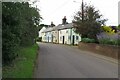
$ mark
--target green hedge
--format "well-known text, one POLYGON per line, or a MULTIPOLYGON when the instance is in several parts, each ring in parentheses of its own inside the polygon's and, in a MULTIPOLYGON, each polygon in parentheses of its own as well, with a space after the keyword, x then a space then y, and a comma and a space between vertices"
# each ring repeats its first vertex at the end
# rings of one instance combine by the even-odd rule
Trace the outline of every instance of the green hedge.
POLYGON ((95 40, 94 39, 86 38, 82 38, 82 42, 89 43, 95 43, 95 40))
POLYGON ((120 47, 120 39, 116 40, 108 39, 100 39, 99 42, 100 44, 104 44, 115 45, 119 45, 120 47))
POLYGON ((36 41, 41 42, 42 41, 42 37, 38 37, 36 40, 36 41))
MULTIPOLYGON (((3 66, 2 69, 3 67, 2 74, 3 72, 2 77, 4 78, 32 78, 33 77, 33 73, 35 72, 33 72, 36 59, 38 49, 38 45, 36 44, 33 45, 28 47, 29 46, 25 47, 19 47, 19 50, 15 52, 19 54, 18 58, 15 58, 17 59, 12 62, 14 63, 10 65, 12 66, 3 66)), ((16 80, 18 79, 14 79, 16 80)), ((19 79, 21 80, 23 79, 19 79)), ((30 79, 26 79, 28 80, 30 79)))

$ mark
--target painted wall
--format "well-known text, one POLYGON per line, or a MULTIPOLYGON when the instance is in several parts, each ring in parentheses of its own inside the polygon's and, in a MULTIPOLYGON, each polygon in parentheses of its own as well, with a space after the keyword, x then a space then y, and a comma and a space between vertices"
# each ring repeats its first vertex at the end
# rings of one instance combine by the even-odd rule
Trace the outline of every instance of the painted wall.
POLYGON ((81 37, 79 36, 80 35, 75 33, 73 28, 71 29, 69 29, 59 30, 59 43, 64 44, 73 44, 73 45, 77 44, 81 41, 81 37))
POLYGON ((72 32, 71 41, 71 45, 73 42, 73 37, 74 35, 74 40, 75 40, 74 44, 78 44, 81 40, 81 36, 78 34, 74 32, 74 28, 72 28, 72 32))
POLYGON ((47 42, 46 35, 47 34, 43 32, 42 35, 42 40, 43 42, 47 42))
POLYGON ((43 27, 39 32, 39 37, 42 37, 43 35, 43 33, 42 33, 46 28, 47 27, 43 27))
POLYGON ((80 37, 78 33, 77 35, 74 31, 74 28, 70 28, 72 29, 68 29, 58 30, 60 31, 56 30, 48 32, 42 33, 42 41, 45 42, 50 42, 64 44, 74 44, 72 45, 78 44, 81 40, 81 35, 80 37))
POLYGON ((52 32, 46 32, 46 42, 53 42, 53 38, 51 37, 53 37, 52 32))
POLYGON ((59 39, 58 35, 59 37, 58 30, 54 30, 56 31, 52 31, 53 37, 53 43, 58 43, 59 42, 58 38, 59 39))
POLYGON ((67 41, 67 39, 66 35, 67 37, 66 30, 66 29, 62 30, 59 30, 59 43, 63 44, 67 44, 66 39, 67 41))

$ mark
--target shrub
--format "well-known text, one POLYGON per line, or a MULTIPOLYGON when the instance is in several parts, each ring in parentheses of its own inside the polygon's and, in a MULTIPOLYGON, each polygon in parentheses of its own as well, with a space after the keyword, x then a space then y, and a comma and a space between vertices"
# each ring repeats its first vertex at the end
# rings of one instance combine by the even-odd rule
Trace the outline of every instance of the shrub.
POLYGON ((42 41, 42 37, 38 37, 36 40, 36 41, 41 42, 42 41))
POLYGON ((86 38, 82 38, 82 42, 89 43, 95 43, 95 39, 86 38))
POLYGON ((120 47, 120 39, 116 40, 105 38, 107 39, 100 39, 99 42, 100 44, 104 44, 115 45, 119 45, 120 47))

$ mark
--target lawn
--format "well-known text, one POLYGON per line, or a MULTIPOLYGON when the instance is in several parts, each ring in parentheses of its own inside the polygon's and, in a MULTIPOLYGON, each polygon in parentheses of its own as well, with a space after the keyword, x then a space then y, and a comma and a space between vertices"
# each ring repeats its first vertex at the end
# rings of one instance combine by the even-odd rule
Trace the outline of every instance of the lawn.
POLYGON ((3 67, 3 78, 32 78, 33 76, 34 67, 37 54, 38 49, 38 45, 36 44, 30 47, 24 47, 20 48, 18 52, 19 56, 14 62, 15 63, 10 66, 3 67))

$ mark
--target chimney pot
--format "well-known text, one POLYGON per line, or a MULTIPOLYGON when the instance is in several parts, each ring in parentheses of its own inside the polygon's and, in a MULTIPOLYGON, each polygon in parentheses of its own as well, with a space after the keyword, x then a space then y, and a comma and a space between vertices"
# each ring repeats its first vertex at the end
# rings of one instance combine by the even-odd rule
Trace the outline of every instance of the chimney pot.
POLYGON ((67 21, 66 16, 64 16, 64 18, 62 20, 62 24, 66 24, 66 19, 67 21))

